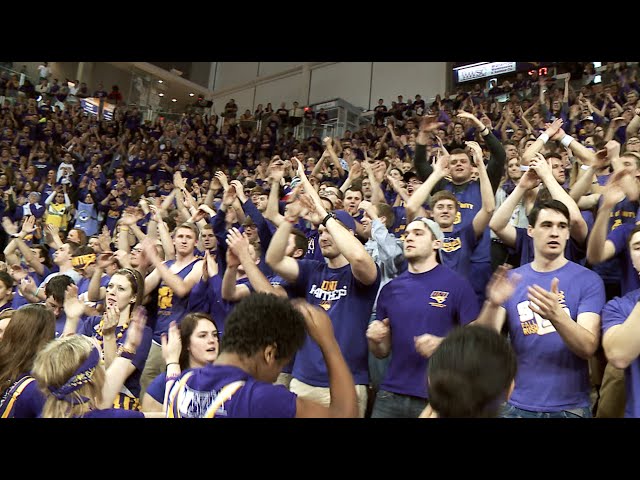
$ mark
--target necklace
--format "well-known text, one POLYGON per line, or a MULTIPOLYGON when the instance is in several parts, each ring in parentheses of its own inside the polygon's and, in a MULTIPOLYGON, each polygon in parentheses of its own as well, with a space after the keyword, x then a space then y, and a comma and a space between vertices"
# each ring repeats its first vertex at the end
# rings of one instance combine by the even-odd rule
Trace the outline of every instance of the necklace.
MULTIPOLYGON (((96 338, 99 342, 102 354, 104 357, 104 339, 103 335, 104 321, 102 318, 96 330, 96 338)), ((121 326, 115 326, 116 332, 116 344, 123 337, 125 333, 129 326, 129 322, 127 321, 121 326)))

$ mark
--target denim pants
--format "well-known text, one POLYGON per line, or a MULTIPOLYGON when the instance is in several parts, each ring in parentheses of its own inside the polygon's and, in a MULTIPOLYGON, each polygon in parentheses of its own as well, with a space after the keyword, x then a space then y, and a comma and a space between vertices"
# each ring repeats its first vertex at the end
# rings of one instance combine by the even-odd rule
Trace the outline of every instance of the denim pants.
POLYGON ((504 418, 592 418, 592 413, 590 407, 583 407, 554 412, 538 412, 521 409, 510 404, 504 403, 497 417, 504 418))
POLYGON ((377 392, 371 418, 418 418, 428 403, 428 400, 417 397, 389 392, 384 390, 381 390, 377 392))

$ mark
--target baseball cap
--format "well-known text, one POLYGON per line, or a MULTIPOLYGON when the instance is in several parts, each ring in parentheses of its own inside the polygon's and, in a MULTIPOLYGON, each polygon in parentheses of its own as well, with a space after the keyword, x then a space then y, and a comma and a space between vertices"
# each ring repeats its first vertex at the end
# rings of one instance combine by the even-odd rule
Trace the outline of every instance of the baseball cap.
POLYGON ((590 115, 585 117, 580 121, 582 122, 589 121, 594 122, 594 120, 593 116, 590 115))
POLYGON ((346 228, 355 232, 356 228, 355 220, 347 211, 343 210, 336 210, 333 212, 336 217, 336 219, 340 221, 346 228))
POLYGON ((433 234, 435 239, 441 241, 444 239, 444 235, 441 229, 438 224, 434 221, 425 217, 417 217, 412 221, 421 221, 430 228, 433 234))
POLYGON ((403 174, 403 178, 404 182, 409 182, 413 177, 418 178, 418 174, 412 171, 408 171, 403 174))

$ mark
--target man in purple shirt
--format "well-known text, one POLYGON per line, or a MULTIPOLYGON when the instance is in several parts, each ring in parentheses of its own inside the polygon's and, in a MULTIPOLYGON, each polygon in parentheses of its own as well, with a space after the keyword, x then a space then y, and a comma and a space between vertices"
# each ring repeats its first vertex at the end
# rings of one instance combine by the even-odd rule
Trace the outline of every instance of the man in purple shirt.
MULTIPOLYGON (((315 214, 321 219, 319 244, 326 261, 306 260, 296 260, 286 255, 287 244, 292 228, 291 222, 282 222, 272 240, 266 255, 266 261, 273 270, 296 289, 305 290, 308 303, 322 307, 328 314, 334 326, 336 337, 353 375, 356 386, 360 416, 364 416, 367 403, 367 387, 369 383, 368 364, 368 350, 365 334, 381 278, 379 268, 354 235, 356 222, 351 215, 341 209, 328 215, 318 194, 311 185, 304 171, 303 165, 298 161, 297 173, 303 184, 305 193, 311 197, 315 214)), ((329 406, 331 400, 327 368, 317 347, 308 337, 303 346, 296 355, 290 387, 293 392, 329 406)))
MULTIPOLYGON (((638 340, 640 336, 640 307, 638 307, 640 299, 640 289, 636 289, 621 297, 617 297, 607 303, 602 311, 602 339, 603 347, 609 363, 618 369, 623 369, 626 382, 626 404, 624 412, 624 417, 640 418, 640 344, 638 340)), ((640 226, 635 226, 629 235, 628 248, 631 261, 635 271, 640 273, 640 226)))
POLYGON ((426 375, 429 358, 443 339, 455 326, 468 324, 477 317, 479 306, 471 284, 459 274, 437 262, 436 255, 442 243, 444 236, 437 223, 420 216, 407 226, 403 253, 408 262, 408 270, 389 282, 380 292, 377 305, 377 320, 371 322, 366 333, 370 350, 377 358, 383 358, 393 352, 386 374, 380 385, 373 408, 372 418, 417 418, 425 408, 428 396, 426 375))
POLYGON ((520 267, 507 276, 505 267, 500 267, 487 288, 487 300, 476 322, 501 330, 506 320, 511 341, 518 358, 518 371, 513 394, 500 415, 506 418, 566 418, 591 417, 588 359, 593 356, 599 344, 600 332, 600 313, 605 302, 604 283, 596 273, 566 259, 564 252, 569 237, 570 215, 566 206, 557 200, 548 200, 535 207, 530 214, 528 232, 534 243, 534 261, 520 267))

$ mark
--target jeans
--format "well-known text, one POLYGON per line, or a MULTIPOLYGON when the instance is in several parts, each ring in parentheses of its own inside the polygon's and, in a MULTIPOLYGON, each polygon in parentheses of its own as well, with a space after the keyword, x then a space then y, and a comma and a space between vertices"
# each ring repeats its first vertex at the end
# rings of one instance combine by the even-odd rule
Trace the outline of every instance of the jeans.
POLYGON ((590 407, 582 407, 555 412, 537 412, 521 409, 505 402, 501 408, 498 417, 503 418, 592 418, 592 413, 590 407))
POLYGON ((377 392, 371 418, 418 418, 428 403, 428 400, 417 397, 389 392, 384 390, 381 390, 377 392))

